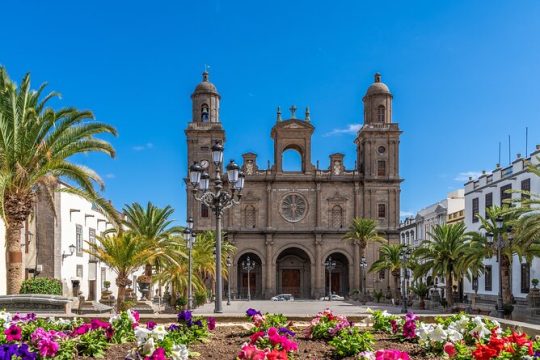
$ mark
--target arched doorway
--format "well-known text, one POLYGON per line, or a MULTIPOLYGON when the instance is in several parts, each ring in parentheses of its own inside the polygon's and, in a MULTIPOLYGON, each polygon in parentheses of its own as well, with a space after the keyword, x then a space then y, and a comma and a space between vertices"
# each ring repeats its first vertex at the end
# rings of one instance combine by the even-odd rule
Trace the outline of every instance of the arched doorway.
POLYGON ((331 258, 333 263, 335 263, 335 266, 330 273, 329 270, 325 265, 325 294, 327 295, 330 288, 331 288, 332 293, 346 297, 349 293, 349 262, 347 258, 343 253, 335 252, 328 255, 324 262, 326 263, 329 258, 331 258))
POLYGON ((292 247, 282 251, 279 255, 276 262, 277 276, 276 280, 277 288, 277 293, 291 294, 296 298, 311 298, 311 263, 309 257, 305 251, 299 248, 292 247))
POLYGON ((251 252, 247 252, 238 259, 237 268, 237 297, 241 299, 248 299, 248 289, 251 299, 262 299, 262 262, 258 255, 251 252), (249 278, 248 276, 248 272, 244 265, 246 264, 248 257, 253 264, 253 269, 249 271, 249 278), (249 282, 249 289, 248 286, 248 280, 249 282))

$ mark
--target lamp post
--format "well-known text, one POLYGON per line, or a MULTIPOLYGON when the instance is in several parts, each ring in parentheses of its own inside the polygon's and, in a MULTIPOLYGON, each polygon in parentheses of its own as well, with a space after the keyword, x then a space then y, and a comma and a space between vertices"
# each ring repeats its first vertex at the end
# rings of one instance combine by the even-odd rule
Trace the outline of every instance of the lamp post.
POLYGON ((402 306, 401 313, 408 313, 408 294, 407 283, 409 276, 408 264, 409 258, 412 253, 412 248, 407 245, 403 245, 401 252, 401 256, 403 273, 402 288, 403 305, 402 306))
MULTIPOLYGON (((504 219, 500 215, 495 219, 495 223, 497 231, 497 242, 495 246, 497 251, 496 260, 498 263, 499 283, 497 303, 497 313, 500 318, 504 318, 504 309, 502 289, 502 283, 503 285, 502 277, 501 256, 501 252, 503 245, 502 231, 504 223, 504 219)), ((494 233, 487 233, 486 236, 490 244, 493 244, 494 240, 494 233)))
POLYGON ((184 239, 186 243, 188 250, 188 309, 191 310, 193 306, 192 285, 192 248, 195 241, 195 235, 193 229, 193 220, 190 216, 187 221, 187 225, 183 233, 184 239))
POLYGON ((250 285, 250 273, 255 267, 255 263, 248 255, 246 259, 247 260, 242 261, 242 267, 244 271, 247 271, 247 278, 248 292, 247 296, 249 301, 251 300, 250 285))
POLYGON ((230 305, 231 303, 231 290, 230 286, 231 278, 231 272, 232 260, 230 255, 228 255, 227 258, 226 263, 228 270, 227 292, 227 305, 230 305))
POLYGON ((366 273, 365 273, 367 266, 367 262, 365 256, 362 256, 361 258, 360 267, 362 271, 362 292, 365 296, 366 290, 366 273))
POLYGON ((333 270, 334 270, 336 266, 336 262, 331 257, 328 257, 324 264, 328 272, 328 283, 329 283, 328 287, 329 297, 329 301, 332 301, 331 295, 332 297, 331 284, 331 274, 333 270))
POLYGON ((213 181, 213 188, 210 190, 210 177, 197 162, 190 166, 189 171, 189 181, 192 187, 193 197, 198 201, 204 204, 214 212, 216 223, 216 252, 215 259, 216 265, 215 304, 214 313, 223 313, 222 304, 222 291, 223 289, 221 265, 221 243, 222 239, 221 222, 222 216, 225 210, 235 205, 239 205, 245 177, 238 166, 233 160, 226 166, 229 189, 224 188, 223 181, 221 177, 224 147, 220 142, 216 142, 212 147, 212 159, 215 171, 213 181))
POLYGON ((62 255, 62 261, 66 258, 73 255, 74 254, 76 249, 75 245, 71 244, 69 247, 69 254, 67 254, 63 252, 62 255))

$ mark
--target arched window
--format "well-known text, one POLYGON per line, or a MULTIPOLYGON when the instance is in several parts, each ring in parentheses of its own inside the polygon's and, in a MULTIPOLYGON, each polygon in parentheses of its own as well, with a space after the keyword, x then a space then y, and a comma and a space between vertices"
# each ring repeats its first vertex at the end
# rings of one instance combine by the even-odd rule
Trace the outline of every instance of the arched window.
POLYGON ((208 122, 209 120, 209 108, 207 104, 203 104, 201 108, 201 121, 204 122, 208 122))
POLYGON ((377 121, 381 123, 384 123, 385 121, 385 107, 382 105, 380 105, 377 109, 377 121))
POLYGON ((302 156, 301 152, 295 148, 289 148, 282 152, 282 171, 287 172, 299 172, 303 171, 302 156))
POLYGON ((245 226, 248 228, 255 228, 256 226, 256 214, 255 207, 251 205, 249 205, 245 207, 245 226))
POLYGON ((337 205, 336 205, 332 208, 331 213, 331 224, 332 228, 342 228, 343 226, 343 210, 341 206, 337 205))
POLYGON ((378 216, 381 220, 382 219, 386 218, 386 205, 384 204, 378 204, 378 216))

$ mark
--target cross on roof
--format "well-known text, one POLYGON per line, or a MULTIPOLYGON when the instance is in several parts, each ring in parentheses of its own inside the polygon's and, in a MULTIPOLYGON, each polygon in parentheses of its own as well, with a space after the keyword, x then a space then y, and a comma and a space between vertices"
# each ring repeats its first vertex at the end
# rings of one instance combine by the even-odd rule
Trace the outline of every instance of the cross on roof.
POLYGON ((298 108, 294 105, 292 105, 289 109, 291 113, 291 118, 294 119, 295 117, 295 113, 297 109, 298 108))

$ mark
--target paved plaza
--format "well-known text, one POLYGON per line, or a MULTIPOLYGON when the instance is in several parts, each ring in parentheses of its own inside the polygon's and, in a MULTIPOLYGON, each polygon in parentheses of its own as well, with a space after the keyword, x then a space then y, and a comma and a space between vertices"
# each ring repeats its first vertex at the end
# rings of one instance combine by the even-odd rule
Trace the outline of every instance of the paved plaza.
MULTIPOLYGON (((290 316, 311 316, 329 307, 333 312, 350 316, 366 314, 368 309, 377 309, 386 310, 391 313, 400 313, 401 307, 382 304, 370 303, 363 306, 357 302, 343 301, 324 301, 310 300, 280 301, 260 300, 246 301, 232 301, 230 305, 226 305, 226 300, 223 304, 224 314, 235 316, 245 316, 245 311, 249 308, 253 308, 262 312, 279 313, 290 316)), ((214 309, 214 303, 209 303, 194 310, 195 314, 212 314, 214 309)), ((414 313, 432 313, 432 311, 413 309, 414 313)))

